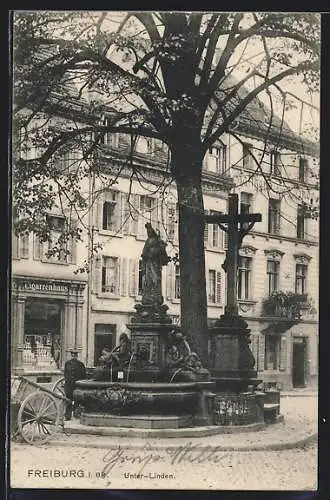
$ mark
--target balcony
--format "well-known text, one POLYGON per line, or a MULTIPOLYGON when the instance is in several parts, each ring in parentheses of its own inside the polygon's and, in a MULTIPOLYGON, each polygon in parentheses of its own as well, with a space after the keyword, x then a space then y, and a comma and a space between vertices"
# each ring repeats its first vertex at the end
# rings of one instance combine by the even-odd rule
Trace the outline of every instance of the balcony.
POLYGON ((295 322, 300 320, 303 313, 308 312, 312 309, 311 301, 306 294, 299 294, 291 292, 276 291, 264 299, 262 305, 262 315, 266 317, 281 318, 284 320, 290 320, 295 322))

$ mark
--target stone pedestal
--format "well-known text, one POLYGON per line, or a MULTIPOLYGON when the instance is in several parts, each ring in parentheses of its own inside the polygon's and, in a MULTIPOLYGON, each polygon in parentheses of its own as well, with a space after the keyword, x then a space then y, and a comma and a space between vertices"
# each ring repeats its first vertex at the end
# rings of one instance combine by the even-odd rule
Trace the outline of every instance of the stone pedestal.
POLYGON ((211 374, 212 378, 216 383, 217 390, 222 390, 238 392, 245 391, 250 387, 255 387, 261 382, 257 377, 257 373, 254 368, 255 362, 254 357, 250 348, 250 331, 245 320, 239 316, 223 315, 219 320, 216 326, 210 329, 211 339, 211 374))
POLYGON ((170 319, 166 313, 169 306, 163 305, 149 305, 135 304, 136 311, 127 327, 131 332, 131 346, 133 355, 130 366, 130 371, 134 373, 134 381, 156 381, 160 380, 165 369, 166 345, 168 341, 169 334, 174 328, 170 319))

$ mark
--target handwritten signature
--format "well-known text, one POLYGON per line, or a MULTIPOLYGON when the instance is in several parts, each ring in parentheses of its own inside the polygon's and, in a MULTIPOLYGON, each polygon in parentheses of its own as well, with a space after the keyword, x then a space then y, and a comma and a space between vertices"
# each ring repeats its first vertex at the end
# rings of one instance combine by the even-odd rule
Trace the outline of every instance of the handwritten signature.
POLYGON ((104 467, 102 471, 102 476, 109 476, 115 467, 119 465, 130 464, 140 466, 136 474, 141 474, 149 464, 165 464, 172 465, 185 463, 196 464, 208 463, 221 465, 223 467, 232 467, 224 462, 231 458, 229 454, 221 451, 220 447, 205 445, 198 445, 188 442, 181 446, 165 448, 164 450, 155 450, 147 442, 142 450, 135 450, 124 449, 119 445, 114 449, 108 450, 103 459, 104 467))

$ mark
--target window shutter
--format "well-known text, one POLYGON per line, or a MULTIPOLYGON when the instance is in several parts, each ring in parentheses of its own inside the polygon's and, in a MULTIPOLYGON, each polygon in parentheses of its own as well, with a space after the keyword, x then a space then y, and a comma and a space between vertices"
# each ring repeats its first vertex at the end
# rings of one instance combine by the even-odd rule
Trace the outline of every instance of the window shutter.
POLYGON ((166 289, 167 299, 172 299, 174 296, 174 286, 175 272, 175 268, 173 262, 169 262, 168 266, 166 268, 166 289))
POLYGON ((34 260, 42 260, 43 256, 43 252, 44 246, 42 242, 41 244, 39 237, 36 235, 34 235, 34 239, 33 250, 34 255, 33 256, 34 260))
POLYGON ((139 214, 140 202, 140 196, 135 194, 131 194, 130 197, 130 210, 131 214, 130 225, 130 231, 132 235, 136 236, 138 233, 138 223, 140 218, 139 214))
POLYGON ((95 256, 94 258, 93 275, 92 279, 93 285, 93 292, 97 294, 101 292, 101 277, 102 261, 102 257, 100 256, 95 256))
MULTIPOLYGON (((209 238, 209 224, 205 223, 204 230, 204 241, 207 245, 208 244, 209 238)), ((209 210, 204 210, 205 215, 209 214, 209 210)))
POLYGON ((121 285, 121 261, 120 257, 115 259, 116 263, 116 284, 115 293, 116 295, 120 295, 121 285))
POLYGON ((104 198, 103 193, 99 193, 95 201, 95 205, 94 203, 95 209, 95 227, 98 229, 102 229, 103 215, 103 204, 104 198))
POLYGON ((127 193, 122 193, 121 195, 122 215, 122 233, 129 236, 130 232, 131 218, 131 214, 129 202, 127 193))
POLYGON ((70 254, 68 256, 69 262, 72 264, 76 264, 77 258, 77 241, 75 236, 73 236, 72 238, 71 236, 69 247, 70 254))
POLYGON ((286 364, 287 354, 287 340, 285 335, 282 335, 280 341, 280 357, 279 368, 281 371, 285 371, 286 370, 287 362, 286 364))
POLYGON ((19 258, 19 237, 17 236, 13 233, 12 238, 12 258, 17 259, 19 258))
POLYGON ((121 261, 121 269, 120 288, 120 295, 122 296, 126 296, 127 294, 127 288, 128 282, 127 284, 128 264, 128 259, 126 258, 122 258, 121 261))
POLYGON ((264 369, 265 351, 265 338, 264 334, 260 334, 258 337, 259 341, 259 347, 258 358, 259 362, 258 367, 258 371, 263 371, 264 369))
POLYGON ((151 218, 151 223, 153 227, 155 230, 160 229, 160 224, 159 222, 161 218, 161 206, 158 199, 156 198, 154 198, 154 205, 151 218))
POLYGON ((167 207, 167 239, 172 242, 174 241, 175 237, 175 229, 176 211, 176 207, 175 203, 169 203, 167 207))
POLYGON ((129 296, 134 297, 136 297, 138 292, 138 260, 136 259, 129 259, 129 281, 128 292, 129 296))
POLYGON ((221 303, 221 277, 222 279, 221 272, 216 271, 216 303, 219 304, 221 303))
POLYGON ((222 231, 223 235, 223 249, 226 250, 228 249, 228 233, 226 231, 222 231))

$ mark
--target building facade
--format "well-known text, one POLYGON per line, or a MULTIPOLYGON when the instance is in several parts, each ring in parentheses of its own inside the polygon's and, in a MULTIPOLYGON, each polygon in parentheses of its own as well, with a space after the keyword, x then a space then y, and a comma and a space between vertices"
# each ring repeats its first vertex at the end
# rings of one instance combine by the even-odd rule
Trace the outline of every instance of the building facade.
MULTIPOLYGON (((167 147, 155 140, 138 138, 133 160, 140 177, 132 180, 131 169, 127 164, 127 154, 130 148, 130 138, 123 135, 105 134, 102 149, 102 176, 84 181, 93 202, 85 220, 88 230, 80 243, 70 242, 70 256, 46 257, 47 247, 32 235, 13 237, 12 292, 12 334, 11 339, 12 367, 15 372, 27 374, 46 381, 59 375, 72 347, 78 348, 82 360, 90 367, 96 364, 103 347, 115 347, 121 333, 126 331, 136 302, 141 300, 140 256, 146 237, 145 223, 150 221, 166 242, 171 261, 163 270, 163 296, 174 322, 180 324, 180 272, 178 259, 178 215, 176 189, 164 166, 168 160, 167 147), (89 260, 90 249, 96 245, 101 249, 91 259, 88 273, 75 273, 82 261, 89 260), (109 182, 115 175, 116 183, 109 182)), ((223 137, 206 153, 204 165, 203 188, 205 210, 209 213, 227 213, 228 191, 238 193, 241 212, 260 212, 263 218, 244 239, 239 252, 238 287, 239 312, 248 322, 251 332, 251 345, 259 375, 265 382, 276 383, 284 388, 316 386, 318 369, 318 224, 305 209, 310 200, 317 197, 314 175, 317 170, 317 149, 288 133, 283 135, 279 146, 278 138, 265 141, 253 128, 240 125, 235 140, 229 135, 223 137), (313 300, 298 315, 292 315, 292 302, 305 295, 313 300), (292 301, 289 307, 285 301, 289 296, 292 301)), ((222 267, 227 247, 226 234, 217 225, 207 224, 204 233, 209 325, 223 314, 226 297, 226 274, 222 267)), ((64 216, 55 211, 49 216, 54 234, 60 233, 64 216)))

